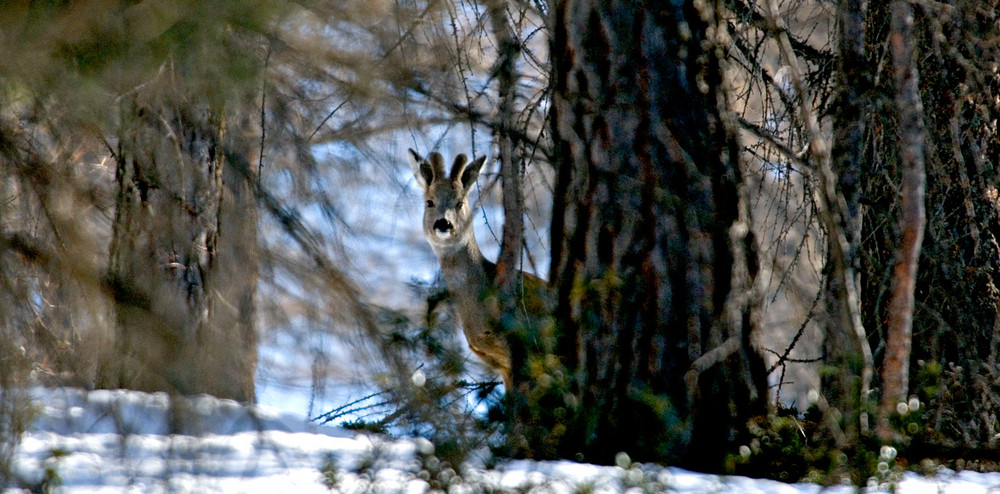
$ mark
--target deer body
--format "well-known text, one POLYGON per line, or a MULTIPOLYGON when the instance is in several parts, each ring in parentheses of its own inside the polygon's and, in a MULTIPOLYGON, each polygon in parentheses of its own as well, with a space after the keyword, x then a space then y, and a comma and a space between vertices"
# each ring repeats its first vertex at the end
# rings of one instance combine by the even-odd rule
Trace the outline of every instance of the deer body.
MULTIPOLYGON (((468 194, 477 179, 486 157, 480 157, 467 164, 465 154, 458 155, 452 165, 450 172, 446 175, 442 155, 432 151, 426 159, 410 149, 408 157, 416 179, 425 192, 425 208, 423 222, 424 233, 440 263, 444 280, 454 304, 470 349, 488 365, 499 373, 508 392, 512 389, 510 352, 506 338, 500 331, 498 322, 500 317, 495 279, 496 265, 483 257, 473 233, 473 216, 468 194)), ((540 280, 531 276, 531 284, 540 286, 540 280)))

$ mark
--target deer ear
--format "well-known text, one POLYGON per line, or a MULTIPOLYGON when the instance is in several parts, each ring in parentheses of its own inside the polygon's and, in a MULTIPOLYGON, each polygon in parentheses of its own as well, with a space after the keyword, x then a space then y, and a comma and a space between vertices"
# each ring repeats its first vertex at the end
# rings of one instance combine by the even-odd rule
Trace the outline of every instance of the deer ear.
POLYGON ((430 164, 414 150, 408 148, 407 157, 415 178, 418 183, 422 188, 427 189, 433 180, 433 172, 430 164))
POLYGON ((480 156, 467 165, 465 167, 461 175, 461 183, 464 190, 469 190, 476 181, 486 160, 486 156, 480 156))

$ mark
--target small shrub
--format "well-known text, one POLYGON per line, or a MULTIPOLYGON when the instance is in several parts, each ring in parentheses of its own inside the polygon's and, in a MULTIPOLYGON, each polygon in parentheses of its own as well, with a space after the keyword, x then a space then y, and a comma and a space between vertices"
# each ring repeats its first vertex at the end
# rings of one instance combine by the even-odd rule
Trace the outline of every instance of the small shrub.
POLYGON ((726 464, 728 472, 753 477, 765 477, 788 482, 800 481, 807 478, 814 481, 821 479, 828 483, 838 464, 838 452, 814 419, 796 416, 793 410, 780 409, 776 413, 752 419, 748 424, 749 439, 738 450, 727 457, 726 464))
POLYGON ((320 467, 320 473, 322 477, 322 483, 328 490, 333 491, 337 490, 340 483, 340 472, 337 463, 337 459, 335 455, 329 452, 325 457, 320 467))

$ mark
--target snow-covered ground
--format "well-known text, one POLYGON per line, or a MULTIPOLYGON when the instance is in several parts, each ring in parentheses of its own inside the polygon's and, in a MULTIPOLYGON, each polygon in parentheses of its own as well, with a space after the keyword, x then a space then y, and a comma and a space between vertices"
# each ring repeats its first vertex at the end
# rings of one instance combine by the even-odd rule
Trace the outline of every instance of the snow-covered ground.
MULTIPOLYGON (((616 492, 735 493, 846 493, 858 491, 849 485, 825 489, 815 484, 783 484, 775 481, 701 474, 679 469, 632 465, 623 454, 615 467, 559 462, 509 461, 488 470, 477 460, 453 468, 434 456, 432 444, 422 439, 393 439, 311 424, 298 416, 269 407, 244 407, 232 401, 203 397, 171 402, 167 395, 122 391, 91 391, 40 388, 23 391, 35 419, 14 450, 11 467, 16 479, 8 479, 9 492, 27 492, 32 485, 38 492, 47 477, 55 492, 165 492, 286 493, 337 492, 424 493, 436 488, 453 492, 611 493, 616 492)), ((907 473, 895 488, 902 493, 983 493, 1000 491, 1000 473, 987 474, 941 470, 934 479, 907 473)))

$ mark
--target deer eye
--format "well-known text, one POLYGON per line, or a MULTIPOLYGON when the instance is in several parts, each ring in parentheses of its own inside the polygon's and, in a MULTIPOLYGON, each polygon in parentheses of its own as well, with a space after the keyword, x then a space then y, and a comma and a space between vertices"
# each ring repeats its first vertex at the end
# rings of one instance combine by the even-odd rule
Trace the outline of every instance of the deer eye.
POLYGON ((426 203, 426 207, 431 208, 435 207, 434 206, 434 202, 431 200, 427 200, 426 203))
POLYGON ((464 203, 464 201, 458 201, 456 205, 456 209, 460 209, 463 207, 464 203))

